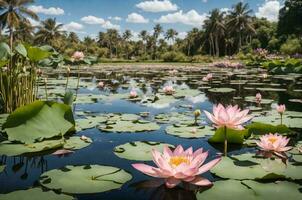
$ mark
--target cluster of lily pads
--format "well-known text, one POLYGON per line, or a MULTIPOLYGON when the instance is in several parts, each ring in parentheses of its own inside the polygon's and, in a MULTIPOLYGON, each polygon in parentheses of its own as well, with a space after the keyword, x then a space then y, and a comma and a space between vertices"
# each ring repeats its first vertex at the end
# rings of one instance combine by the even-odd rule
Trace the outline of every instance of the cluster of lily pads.
MULTIPOLYGON (((174 112, 158 114, 152 118, 149 113, 127 114, 111 113, 107 114, 89 113, 82 111, 77 111, 73 114, 72 109, 69 105, 47 101, 37 101, 32 104, 18 109, 9 116, 5 115, 0 116, 0 121, 6 140, 0 144, 0 155, 14 156, 51 150, 54 155, 70 153, 90 145, 93 141, 85 136, 73 136, 73 132, 94 128, 98 129, 105 133, 135 133, 153 131, 161 129, 160 124, 164 124, 166 134, 181 138, 196 139, 205 138, 211 143, 224 143, 223 157, 219 154, 206 163, 209 152, 202 148, 195 151, 191 148, 185 150, 181 145, 177 146, 165 143, 142 141, 134 141, 116 146, 113 153, 120 158, 138 162, 133 167, 149 176, 163 179, 166 187, 171 188, 187 183, 199 186, 205 186, 205 191, 196 193, 196 199, 210 198, 215 199, 240 199, 243 195, 248 199, 267 199, 272 194, 278 199, 288 198, 293 199, 301 199, 298 182, 302 179, 300 175, 302 164, 301 143, 294 144, 292 148, 288 146, 289 141, 288 137, 294 134, 292 128, 301 128, 301 114, 297 112, 286 111, 282 105, 272 112, 262 111, 262 106, 273 102, 257 95, 244 98, 244 102, 256 105, 250 115, 249 110, 242 110, 237 106, 231 106, 225 107, 220 104, 213 107, 213 113, 198 110, 192 111, 192 106, 178 105, 191 110, 186 112, 174 112), (227 147, 231 144, 237 144, 249 146, 251 151, 239 154, 227 153, 227 147), (218 181, 213 182, 201 176, 209 170, 217 177, 218 181), (156 167, 139 162, 151 161, 155 163, 156 167), (204 115, 215 126, 209 126, 204 115)), ((202 85, 198 90, 169 83, 164 86, 160 86, 156 92, 147 93, 140 90, 147 89, 147 85, 138 83, 121 85, 128 90, 121 93, 117 92, 113 82, 109 85, 104 79, 93 83, 69 77, 67 84, 65 80, 49 79, 47 85, 45 93, 49 95, 47 100, 57 100, 66 89, 68 85, 79 85, 75 88, 68 88, 76 91, 82 88, 100 90, 101 94, 77 94, 74 103, 79 104, 90 104, 98 102, 108 102, 118 100, 124 100, 147 107, 155 109, 163 109, 175 104, 184 102, 184 99, 195 102, 203 96, 202 90, 206 90, 210 95, 221 94, 226 95, 235 93, 237 89, 217 87, 222 82, 217 79, 217 74, 207 73, 201 81, 202 85)), ((42 174, 39 181, 43 189, 37 188, 0 195, 0 199, 8 199, 19 198, 27 194, 48 198, 65 199, 73 199, 69 194, 87 194, 103 192, 119 188, 132 179, 131 174, 122 169, 111 166, 93 165, 72 166, 68 165, 63 168, 50 170, 42 174), (60 195, 51 191, 60 191, 60 195)), ((231 85, 241 86, 246 84, 246 81, 230 81, 231 85)), ((262 92, 274 91, 273 88, 262 88, 262 92)), ((78 52, 74 59, 82 59, 82 55, 78 52)), ((242 73, 236 76, 247 78, 247 74, 242 73)), ((225 81, 234 74, 225 74, 225 81)), ((5 166, 0 166, 0 173, 5 170, 5 166)), ((182 80, 191 76, 174 78, 182 80)), ((260 87, 257 83, 248 85, 260 87)), ((40 96, 44 95, 42 89, 40 96)))

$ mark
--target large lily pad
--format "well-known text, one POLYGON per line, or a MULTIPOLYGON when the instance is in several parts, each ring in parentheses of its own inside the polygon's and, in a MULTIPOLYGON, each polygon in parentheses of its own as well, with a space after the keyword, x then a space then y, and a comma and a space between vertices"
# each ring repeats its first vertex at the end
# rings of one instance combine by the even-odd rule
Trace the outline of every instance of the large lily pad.
POLYGON ((82 149, 88 146, 92 143, 92 140, 89 138, 85 139, 87 140, 83 140, 79 137, 76 137, 76 136, 74 137, 70 137, 67 141, 66 139, 66 143, 64 145, 64 149, 73 150, 77 150, 82 149))
POLYGON ((247 128, 250 135, 252 134, 255 135, 262 135, 266 134, 273 133, 285 134, 293 132, 289 129, 289 128, 284 125, 279 125, 275 126, 270 124, 266 124, 258 122, 247 125, 246 128, 247 128))
POLYGON ((0 200, 21 200, 19 199, 26 200, 42 200, 40 199, 47 200, 73 200, 76 199, 71 196, 66 195, 62 194, 57 194, 52 191, 45 191, 45 193, 42 189, 38 188, 31 188, 33 189, 15 191, 7 194, 0 194, 0 200))
POLYGON ((215 132, 212 127, 207 126, 203 127, 204 126, 198 127, 200 126, 181 126, 171 125, 173 126, 168 126, 165 131, 167 132, 165 133, 172 135, 183 138, 200 138, 202 137, 214 135, 214 131, 215 132))
MULTIPOLYGON (((228 143, 238 144, 242 144, 244 140, 244 138, 248 136, 248 129, 241 130, 227 129, 227 137, 228 143)), ((224 128, 220 128, 219 130, 218 128, 213 136, 214 137, 209 138, 209 142, 216 143, 223 143, 225 138, 224 128)))
POLYGON ((149 142, 135 141, 137 142, 132 142, 121 145, 114 148, 114 152, 118 157, 130 160, 143 161, 148 161, 152 160, 152 150, 154 149, 159 151, 162 152, 164 146, 175 147, 172 145, 163 143, 155 142, 149 142))
POLYGON ((255 200, 256 198, 253 190, 250 189, 244 185, 239 181, 233 180, 228 180, 224 181, 220 181, 214 182, 214 186, 209 189, 203 192, 198 192, 196 196, 197 200, 202 200, 206 199, 215 200, 239 200, 243 199, 248 200, 255 200))
MULTIPOLYGON (((283 124, 289 127, 290 128, 302 128, 302 112, 288 111, 286 111, 283 115, 283 124)), ((264 115, 254 117, 252 121, 255 122, 259 122, 274 125, 280 125, 280 116, 276 111, 272 111, 267 113, 264 115)))
POLYGON ((173 97, 174 96, 168 95, 163 95, 157 94, 155 100, 144 102, 143 101, 143 105, 145 105, 145 106, 154 108, 159 109, 166 108, 170 106, 172 104, 178 101, 178 100, 173 97))
POLYGON ((294 200, 298 200, 302 199, 302 193, 298 190, 300 190, 300 186, 297 184, 290 182, 284 181, 272 183, 266 183, 264 184, 249 180, 246 180, 242 182, 244 184, 251 188, 255 193, 255 194, 258 198, 259 199, 267 199, 282 200, 287 199, 294 200))
POLYGON ((208 90, 209 92, 216 93, 229 93, 237 91, 236 90, 232 88, 212 88, 208 90))
POLYGON ((30 144, 36 141, 40 141, 57 136, 64 135, 68 132, 74 129, 75 123, 73 117, 72 111, 70 106, 63 104, 52 102, 37 101, 33 103, 18 109, 14 112, 8 117, 6 122, 3 127, 7 134, 10 141, 18 141, 24 143, 30 144))
POLYGON ((273 160, 271 159, 257 158, 252 154, 243 154, 238 156, 233 156, 233 159, 228 157, 223 157, 220 163, 213 168, 211 172, 222 178, 227 178, 240 180, 251 179, 251 180, 256 179, 271 179, 286 178, 296 180, 302 179, 302 174, 298 172, 302 170, 302 167, 294 165, 291 162, 286 165, 279 159, 273 160))
POLYGON ((109 166, 93 165, 88 166, 67 166, 61 169, 56 169, 46 172, 41 175, 40 182, 44 187, 51 189, 59 190, 64 193, 73 194, 83 194, 96 193, 103 192, 115 189, 121 188, 123 184, 130 180, 132 177, 130 174, 121 169, 109 166))
POLYGON ((4 165, 0 165, 0 173, 4 170, 6 166, 4 165))

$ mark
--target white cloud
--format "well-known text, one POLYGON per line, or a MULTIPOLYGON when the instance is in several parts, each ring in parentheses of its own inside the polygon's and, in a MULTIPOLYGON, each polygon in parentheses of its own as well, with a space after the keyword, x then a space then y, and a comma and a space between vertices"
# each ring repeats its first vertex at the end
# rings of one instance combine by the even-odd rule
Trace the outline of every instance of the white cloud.
POLYGON ((142 15, 136 13, 132 13, 130 14, 129 14, 126 20, 127 22, 132 23, 148 23, 149 21, 149 19, 145 19, 142 15))
POLYGON ((110 20, 121 21, 122 19, 122 18, 117 16, 113 17, 111 17, 111 16, 107 18, 110 20))
POLYGON ((71 22, 67 24, 66 23, 63 27, 63 30, 70 32, 76 32, 81 30, 85 27, 81 24, 76 22, 71 22))
POLYGON ((178 33, 177 38, 184 39, 185 39, 188 33, 186 32, 179 32, 179 35, 178 33))
POLYGON ((64 10, 62 8, 56 7, 58 8, 53 7, 45 8, 41 5, 37 6, 34 5, 29 7, 30 10, 36 13, 39 13, 47 15, 62 15, 64 14, 64 10))
POLYGON ((156 0, 148 0, 150 1, 145 1, 138 4, 136 6, 144 11, 149 12, 162 12, 171 11, 175 11, 179 8, 178 7, 175 3, 174 5, 170 0, 162 0, 164 1, 156 0))
POLYGON ((85 22, 84 23, 93 25, 100 24, 104 24, 105 22, 106 21, 102 18, 100 18, 93 16, 89 15, 91 16, 86 16, 82 18, 81 17, 81 21, 85 22))
POLYGON ((209 1, 205 0, 202 0, 203 3, 207 3, 209 1))
POLYGON ((113 24, 109 21, 105 21, 104 25, 103 23, 102 26, 104 29, 115 29, 119 30, 120 28, 120 26, 115 24, 113 24))
POLYGON ((40 24, 40 22, 35 20, 31 18, 26 18, 31 24, 33 26, 39 26, 40 24))
POLYGON ((254 14, 259 18, 265 18, 270 21, 278 21, 279 11, 281 7, 281 5, 279 1, 277 0, 266 0, 259 8, 258 6, 258 11, 254 14))
POLYGON ((162 16, 158 19, 154 21, 158 23, 180 23, 193 26, 196 27, 200 27, 204 24, 203 23, 207 16, 205 13, 200 15, 197 11, 193 10, 191 10, 186 13, 184 13, 181 9, 180 11, 162 16))
POLYGON ((86 16, 81 18, 81 22, 82 21, 87 24, 94 25, 101 25, 102 28, 107 29, 118 29, 116 30, 120 29, 120 26, 115 24, 113 24, 109 21, 102 18, 97 17, 93 16, 89 15, 91 16, 86 16))

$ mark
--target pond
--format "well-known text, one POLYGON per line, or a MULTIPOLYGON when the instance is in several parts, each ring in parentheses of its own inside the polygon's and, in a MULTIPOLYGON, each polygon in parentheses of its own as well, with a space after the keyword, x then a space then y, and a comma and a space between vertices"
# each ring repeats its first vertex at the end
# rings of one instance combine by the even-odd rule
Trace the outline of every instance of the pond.
MULTIPOLYGON (((152 147, 163 148, 161 143, 176 147, 179 144, 186 148, 192 147, 196 150, 201 147, 210 152, 206 162, 214 159, 224 149, 221 144, 209 143, 208 139, 214 134, 214 130, 203 112, 197 121, 199 126, 194 126, 194 111, 198 109, 212 112, 213 104, 233 105, 237 104, 242 108, 249 108, 251 114, 255 116, 254 121, 262 122, 266 120, 273 124, 278 125, 279 119, 272 120, 270 114, 274 112, 276 104, 286 104, 287 114, 284 118, 284 123, 296 133, 291 139, 290 145, 294 146, 301 140, 300 136, 302 125, 302 76, 297 74, 283 75, 264 75, 265 71, 261 69, 232 69, 201 67, 178 67, 176 71, 169 68, 141 68, 137 67, 129 68, 107 68, 81 68, 80 85, 73 108, 77 126, 76 136, 85 136, 91 139, 91 143, 81 144, 78 140, 73 143, 77 148, 74 152, 63 156, 53 155, 53 151, 42 152, 20 156, 11 156, 1 155, 0 164, 6 167, 0 175, 0 193, 4 194, 19 190, 24 190, 34 187, 56 189, 55 192, 71 195, 79 200, 104 199, 189 199, 195 199, 212 198, 211 194, 205 192, 216 189, 216 193, 225 192, 219 188, 231 185, 239 190, 234 190, 232 199, 236 199, 236 195, 249 193, 251 188, 258 192, 258 199, 266 199, 273 190, 269 184, 274 184, 274 180, 255 182, 258 174, 253 177, 245 177, 244 172, 237 178, 232 178, 226 173, 221 173, 218 169, 213 173, 208 172, 202 175, 212 181, 219 181, 223 178, 230 179, 221 186, 222 182, 217 182, 217 188, 199 188, 190 186, 188 191, 179 186, 168 190, 164 185, 158 184, 157 179, 149 177, 134 169, 131 164, 138 163, 144 163, 154 165, 151 160, 151 151, 152 147), (113 181, 107 180, 108 188, 98 187, 97 183, 93 186, 78 186, 87 182, 78 177, 80 173, 87 174, 84 169, 93 171, 98 165, 103 166, 100 171, 107 170, 106 166, 111 166, 117 168, 117 178, 113 181), (59 178, 66 171, 76 173, 71 179, 67 176, 61 182, 49 183, 49 177, 59 178), (163 91, 164 86, 172 86, 175 91, 174 95, 165 95, 163 91), (259 92, 262 96, 261 105, 256 104, 254 96, 259 92), (213 79, 206 81, 202 80, 209 73, 213 73, 213 79), (61 188, 57 185, 74 183, 73 187, 61 188), (137 97, 129 98, 130 91, 136 91, 137 97), (261 190, 262 184, 267 188, 267 193, 261 190), (100 81, 104 83, 104 87, 97 87, 100 81), (74 168, 71 166, 82 166, 82 170, 74 168), (56 172, 52 170, 65 168, 56 172)), ((279 185, 281 193, 274 199, 289 198, 292 193, 294 199, 302 198, 299 192, 302 177, 301 154, 292 154, 297 156, 297 162, 290 158, 294 169, 278 179, 283 182, 279 185)), ((47 89, 48 99, 61 100, 60 94, 64 93, 66 84, 66 72, 48 70, 47 89)), ((252 140, 248 140, 242 145, 231 144, 228 151, 230 155, 242 155, 247 156, 257 151, 252 140)), ((77 83, 77 74, 73 69, 68 81, 68 89, 75 91, 77 83)), ((45 99, 45 85, 41 79, 39 91, 40 98, 45 99)), ((231 198, 226 191, 224 199, 231 198)))

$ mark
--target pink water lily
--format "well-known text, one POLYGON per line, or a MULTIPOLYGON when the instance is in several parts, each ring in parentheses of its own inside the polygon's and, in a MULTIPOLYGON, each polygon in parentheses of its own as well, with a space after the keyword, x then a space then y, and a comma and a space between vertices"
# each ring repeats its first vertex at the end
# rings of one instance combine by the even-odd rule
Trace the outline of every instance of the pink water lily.
POLYGON ((276 109, 279 114, 283 114, 285 112, 286 108, 287 107, 283 104, 279 105, 277 105, 276 109))
POLYGON ((165 86, 163 89, 164 93, 168 95, 172 95, 175 91, 173 87, 174 86, 165 86))
POLYGON ((130 98, 136 98, 138 96, 136 91, 135 90, 131 90, 130 94, 130 98))
POLYGON ((213 114, 209 113, 208 111, 204 111, 209 120, 211 120, 214 124, 216 128, 226 127, 228 128, 242 130, 244 129, 242 125, 252 119, 252 116, 248 115, 249 111, 248 109, 242 110, 238 107, 238 105, 233 106, 229 106, 225 108, 222 104, 218 104, 218 105, 213 107, 213 114))
POLYGON ((84 59, 84 53, 79 51, 78 51, 74 52, 74 54, 72 55, 72 59, 76 60, 74 61, 79 61, 84 59))
POLYGON ((276 133, 277 134, 273 134, 269 133, 271 134, 267 134, 260 137, 260 141, 256 142, 257 145, 264 151, 268 151, 279 154, 287 151, 291 149, 292 147, 287 146, 288 143, 290 139, 282 136, 276 133))
POLYGON ((105 82, 100 81, 98 84, 99 89, 100 88, 103 88, 105 84, 103 83, 105 82))
POLYGON ((152 151, 153 159, 158 168, 144 164, 133 164, 132 166, 136 169, 147 175, 158 178, 162 178, 165 179, 166 186, 169 188, 173 188, 174 187, 183 181, 196 185, 201 186, 207 186, 212 185, 212 182, 200 176, 198 176, 208 171, 216 165, 221 159, 220 157, 213 160, 204 165, 204 162, 208 156, 208 152, 204 152, 202 148, 201 148, 194 152, 191 146, 188 150, 184 150, 182 146, 179 145, 172 153, 168 146, 164 147, 163 154, 155 150, 152 151))
POLYGON ((257 103, 260 104, 262 100, 262 97, 261 93, 257 93, 255 97, 257 103))

